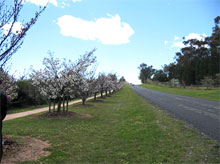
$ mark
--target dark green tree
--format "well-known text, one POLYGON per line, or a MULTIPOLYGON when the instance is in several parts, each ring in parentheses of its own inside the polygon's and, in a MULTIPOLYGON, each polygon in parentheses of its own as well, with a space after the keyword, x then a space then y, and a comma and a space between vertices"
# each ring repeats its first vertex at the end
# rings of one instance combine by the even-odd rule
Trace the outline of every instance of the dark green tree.
POLYGON ((192 40, 188 40, 184 41, 184 45, 185 43, 186 47, 182 48, 181 51, 176 53, 176 71, 178 75, 179 76, 177 76, 180 81, 184 81, 185 83, 189 85, 192 84, 197 84, 204 76, 208 75, 208 67, 210 63, 209 62, 209 50, 207 47, 207 42, 194 39, 190 39, 192 40))
POLYGON ((167 82, 168 80, 167 74, 161 69, 160 70, 156 70, 154 74, 153 80, 161 82, 167 82))
POLYGON ((125 78, 124 77, 123 75, 119 80, 119 82, 126 82, 125 78))
MULTIPOLYGON (((200 84, 205 77, 209 77, 209 79, 216 79, 216 76, 220 71, 220 41, 220 16, 218 16, 214 19, 215 25, 213 28, 212 36, 204 38, 200 40, 195 39, 185 40, 183 42, 185 46, 180 51, 176 53, 175 58, 175 62, 168 65, 164 65, 163 70, 159 70, 155 71, 151 66, 147 66, 147 64, 143 63, 139 66, 140 72, 139 78, 141 79, 142 83, 146 83, 146 79, 151 79, 154 73, 154 80, 165 80, 165 73, 169 81, 174 78, 174 79, 178 79, 183 85, 200 84)), ((219 84, 217 79, 215 85, 219 84)))
POLYGON ((214 77, 218 72, 219 74, 220 66, 219 67, 220 59, 220 28, 220 16, 218 16, 214 19, 215 25, 215 27, 213 27, 213 31, 211 36, 207 38, 207 41, 209 45, 210 49, 209 68, 208 66, 209 77, 210 76, 214 77))
POLYGON ((176 71, 178 75, 178 79, 181 81, 185 81, 187 85, 194 84, 199 84, 204 77, 208 76, 213 78, 214 79, 216 74, 219 73, 220 68, 219 66, 220 60, 219 55, 220 57, 220 29, 219 25, 220 21, 220 16, 219 16, 215 18, 215 27, 213 27, 213 32, 211 36, 207 37, 203 40, 195 40, 197 39, 186 40, 182 43, 184 43, 186 47, 182 48, 180 52, 176 53, 176 71))
POLYGON ((147 66, 147 64, 143 63, 138 67, 140 70, 139 79, 140 79, 142 83, 146 83, 147 81, 147 79, 152 79, 152 75, 154 74, 155 70, 151 64, 151 66, 147 66))
POLYGON ((28 105, 38 105, 47 103, 47 99, 45 97, 41 96, 37 88, 31 84, 31 80, 25 79, 21 79, 17 81, 17 91, 18 95, 16 99, 12 101, 12 105, 16 107, 22 107, 28 105))
POLYGON ((165 72, 169 81, 170 80, 174 78, 176 78, 177 80, 178 76, 176 63, 171 63, 168 65, 165 64, 163 67, 164 74, 165 72))

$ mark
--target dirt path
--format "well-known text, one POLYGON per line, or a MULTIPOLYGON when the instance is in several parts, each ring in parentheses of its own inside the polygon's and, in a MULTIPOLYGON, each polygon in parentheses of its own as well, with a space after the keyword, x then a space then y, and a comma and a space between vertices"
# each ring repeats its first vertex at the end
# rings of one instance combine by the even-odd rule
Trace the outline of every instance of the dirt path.
MULTIPOLYGON (((14 119, 30 115, 35 114, 46 111, 50 110, 47 108, 49 107, 43 107, 45 108, 41 108, 34 110, 23 112, 12 114, 8 114, 4 120, 5 121, 14 119)), ((70 105, 75 104, 83 101, 79 100, 75 100, 77 101, 73 101, 68 104, 70 105)), ((94 98, 92 97, 91 97, 86 100, 90 100, 94 98)), ((97 95, 97 97, 100 97, 100 95, 97 95)))
POLYGON ((5 153, 2 159, 2 163, 0 164, 13 164, 28 161, 35 161, 39 159, 40 157, 44 156, 48 156, 51 154, 50 152, 45 150, 46 148, 50 147, 50 145, 48 141, 43 141, 39 139, 35 138, 27 137, 21 137, 24 139, 23 143, 16 144, 9 150, 4 149, 4 151, 9 151, 5 153))

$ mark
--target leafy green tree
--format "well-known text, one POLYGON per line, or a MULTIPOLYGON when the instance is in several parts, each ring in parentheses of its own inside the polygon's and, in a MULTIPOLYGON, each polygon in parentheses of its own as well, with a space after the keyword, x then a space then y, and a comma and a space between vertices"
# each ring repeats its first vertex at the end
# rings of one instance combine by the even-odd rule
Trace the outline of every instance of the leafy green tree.
POLYGON ((207 47, 206 49, 207 43, 206 41, 200 41, 195 39, 191 39, 191 40, 184 41, 185 47, 181 49, 181 52, 176 53, 177 71, 179 75, 178 79, 181 81, 185 81, 187 85, 199 83, 198 82, 205 76, 208 75, 208 67, 207 67, 209 64, 209 51, 207 47))
POLYGON ((211 76, 205 76, 204 79, 201 80, 201 82, 203 85, 204 86, 208 89, 212 87, 213 87, 214 83, 214 81, 211 76))
MULTIPOLYGON (((154 80, 162 81, 166 81, 165 74, 169 81, 173 79, 177 79, 184 85, 199 84, 204 83, 204 79, 207 79, 208 76, 210 80, 216 78, 216 74, 220 73, 220 43, 220 16, 218 16, 214 19, 215 25, 213 29, 212 35, 209 37, 203 38, 199 40, 195 39, 183 40, 185 47, 181 48, 180 52, 177 52, 175 56, 175 62, 171 63, 167 65, 164 65, 163 70, 159 70, 155 71, 151 66, 147 66, 147 64, 143 63, 138 67, 140 70, 139 78, 141 79, 142 83, 146 83, 147 79, 151 79, 154 73, 154 80)), ((218 85, 218 80, 215 80, 215 85, 218 85)))
POLYGON ((209 75, 213 77, 214 76, 218 73, 219 73, 220 67, 219 65, 220 61, 220 16, 218 16, 214 19, 215 23, 215 27, 213 27, 213 31, 211 36, 207 38, 207 41, 210 47, 210 52, 209 65, 208 70, 209 68, 209 75))
POLYGON ((214 81, 214 86, 217 87, 215 86, 220 86, 220 73, 216 74, 214 81))
POLYGON ((152 75, 154 74, 155 70, 151 64, 151 66, 147 66, 147 64, 143 63, 138 67, 140 70, 139 79, 140 79, 142 83, 146 83, 147 81, 147 79, 152 79, 152 75))
POLYGON ((168 78, 168 80, 170 80, 174 78, 177 78, 178 77, 177 68, 176 64, 175 63, 171 63, 168 65, 165 64, 163 67, 164 74, 165 72, 168 78))
POLYGON ((124 77, 123 75, 119 80, 119 82, 126 82, 125 78, 124 77))
POLYGON ((21 107, 27 105, 39 105, 47 103, 47 99, 41 95, 37 88, 30 83, 32 83, 31 80, 26 79, 22 79, 17 81, 17 91, 18 95, 17 98, 11 103, 15 105, 13 106, 21 107))
POLYGON ((182 48, 180 52, 176 53, 176 69, 178 76, 179 74, 178 79, 181 81, 185 81, 187 85, 194 84, 199 84, 202 79, 206 76, 211 76, 213 79, 218 72, 219 74, 220 48, 220 30, 219 25, 220 21, 220 17, 219 16, 215 18, 215 27, 213 28, 213 32, 211 36, 206 38, 202 40, 198 40, 194 39, 186 40, 182 43, 184 43, 186 47, 182 48))
POLYGON ((167 82, 168 80, 167 74, 161 69, 160 70, 156 70, 154 74, 153 80, 161 82, 167 82))

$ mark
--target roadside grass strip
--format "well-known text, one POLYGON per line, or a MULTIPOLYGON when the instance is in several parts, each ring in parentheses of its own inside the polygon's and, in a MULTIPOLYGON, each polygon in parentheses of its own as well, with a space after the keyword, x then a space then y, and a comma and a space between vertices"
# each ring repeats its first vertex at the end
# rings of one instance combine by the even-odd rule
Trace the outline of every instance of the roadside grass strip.
POLYGON ((139 96, 127 85, 123 90, 119 91, 111 96, 103 99, 99 98, 96 102, 92 101, 88 102, 86 106, 76 104, 69 107, 70 111, 80 114, 88 114, 93 117, 47 117, 40 117, 41 114, 36 115, 35 117, 31 116, 5 121, 3 127, 3 134, 13 136, 19 143, 19 137, 28 136, 50 142, 51 146, 46 150, 52 153, 46 157, 42 157, 37 161, 22 162, 27 164, 44 163, 81 163, 85 164, 90 163, 110 163, 114 164, 119 163, 205 163, 220 163, 219 154, 219 146, 216 141, 212 140, 200 135, 200 133, 190 128, 182 121, 176 119, 169 115, 163 110, 145 100, 139 96))
POLYGON ((164 92, 186 96, 194 97, 198 98, 211 100, 216 101, 220 101, 220 88, 215 88, 208 90, 205 88, 196 88, 186 87, 185 89, 183 88, 171 88, 167 86, 160 86, 149 84, 141 84, 140 86, 150 89, 159 91, 164 92))

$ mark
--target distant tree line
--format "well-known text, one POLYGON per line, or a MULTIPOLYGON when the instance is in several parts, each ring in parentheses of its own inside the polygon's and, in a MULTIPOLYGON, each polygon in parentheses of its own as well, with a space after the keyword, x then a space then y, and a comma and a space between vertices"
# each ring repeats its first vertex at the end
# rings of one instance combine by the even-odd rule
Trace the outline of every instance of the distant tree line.
POLYGON ((215 25, 212 30, 213 30, 212 35, 201 40, 194 39, 186 40, 183 37, 184 41, 183 42, 185 46, 184 48, 181 48, 180 52, 176 53, 174 62, 167 65, 165 64, 162 69, 157 70, 152 67, 154 66, 148 66, 147 64, 143 63, 138 67, 140 70, 139 78, 142 83, 146 83, 148 79, 161 82, 166 82, 172 79, 178 79, 182 85, 198 85, 202 83, 211 83, 214 85, 219 85, 219 75, 220 69, 219 65, 220 61, 220 26, 219 28, 220 22, 220 16, 218 16, 214 19, 215 25))

